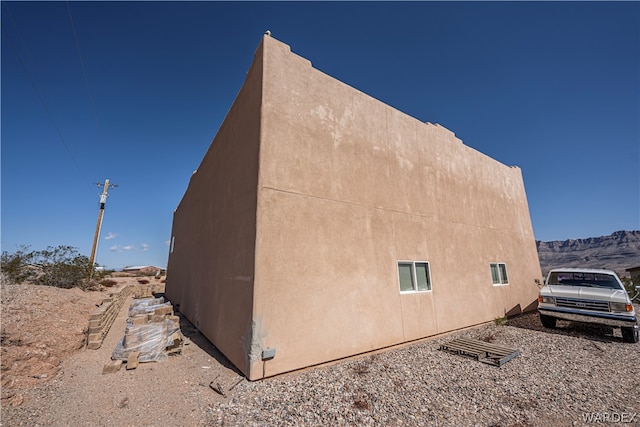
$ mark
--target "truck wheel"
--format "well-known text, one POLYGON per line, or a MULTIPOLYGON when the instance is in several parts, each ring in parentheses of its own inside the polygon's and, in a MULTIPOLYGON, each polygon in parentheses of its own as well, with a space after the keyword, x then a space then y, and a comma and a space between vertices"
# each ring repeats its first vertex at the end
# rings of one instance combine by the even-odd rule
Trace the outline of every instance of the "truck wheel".
POLYGON ((623 340, 624 342, 633 343, 638 343, 639 339, 639 335, 638 328, 628 327, 621 327, 621 331, 623 340))
POLYGON ((556 328, 556 321, 557 319, 553 317, 540 314, 540 319, 542 324, 545 328, 554 329, 556 328))

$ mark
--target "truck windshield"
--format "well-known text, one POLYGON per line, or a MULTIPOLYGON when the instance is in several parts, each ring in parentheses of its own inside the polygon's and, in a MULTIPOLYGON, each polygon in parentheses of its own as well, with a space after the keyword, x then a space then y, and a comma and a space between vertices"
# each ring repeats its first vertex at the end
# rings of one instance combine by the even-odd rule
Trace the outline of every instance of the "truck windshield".
POLYGON ((609 274, 594 273, 574 272, 552 272, 549 277, 548 284, 553 285, 571 286, 592 287, 615 289, 620 289, 620 286, 615 278, 609 274))

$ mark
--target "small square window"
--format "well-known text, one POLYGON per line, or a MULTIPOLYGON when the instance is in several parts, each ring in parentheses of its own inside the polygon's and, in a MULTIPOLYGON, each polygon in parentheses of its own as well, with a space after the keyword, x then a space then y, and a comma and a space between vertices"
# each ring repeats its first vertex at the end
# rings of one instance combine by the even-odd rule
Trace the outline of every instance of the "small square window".
POLYGON ((428 262, 400 261, 398 265, 399 283, 401 292, 423 292, 431 290, 431 286, 428 262))
POLYGON ((494 285, 508 285, 508 277, 507 273, 506 264, 502 263, 491 263, 490 266, 491 271, 492 281, 494 285))

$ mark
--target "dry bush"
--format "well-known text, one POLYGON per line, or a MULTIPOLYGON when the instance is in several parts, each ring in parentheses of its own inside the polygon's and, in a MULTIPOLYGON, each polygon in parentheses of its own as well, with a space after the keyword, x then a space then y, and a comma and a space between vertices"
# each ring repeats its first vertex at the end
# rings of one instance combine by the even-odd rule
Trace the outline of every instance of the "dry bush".
POLYGON ((101 282, 95 279, 84 279, 77 287, 85 291, 101 291, 103 288, 101 282))
POLYGON ((149 282, 149 280, 147 279, 139 279, 137 280, 139 284, 148 284, 149 282))
POLYGON ((87 274, 90 270, 89 258, 79 254, 76 248, 69 246, 61 245, 57 247, 49 247, 40 251, 28 251, 28 246, 20 246, 16 252, 10 253, 6 251, 2 251, 1 262, 2 271, 15 283, 31 282, 40 285, 51 286, 69 289, 73 287, 77 287, 83 290, 94 287, 94 284, 86 281, 87 274))
POLYGON ((112 279, 104 278, 106 279, 102 279, 100 282, 101 285, 108 288, 111 287, 115 286, 117 283, 118 282, 112 279))
POLYGON ((495 324, 501 326, 509 325, 508 324, 508 319, 506 315, 504 316, 495 318, 494 321, 495 324))

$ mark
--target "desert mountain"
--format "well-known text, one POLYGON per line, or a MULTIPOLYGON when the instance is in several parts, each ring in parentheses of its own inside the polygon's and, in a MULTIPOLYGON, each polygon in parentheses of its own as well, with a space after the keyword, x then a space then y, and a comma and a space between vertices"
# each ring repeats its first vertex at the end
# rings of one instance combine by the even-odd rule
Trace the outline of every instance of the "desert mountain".
POLYGON ((626 269, 640 266, 640 230, 632 231, 617 231, 608 236, 594 237, 582 239, 571 239, 563 241, 537 241, 537 247, 542 273, 546 274, 551 268, 562 267, 604 268, 614 270, 621 276, 628 276, 626 269))

